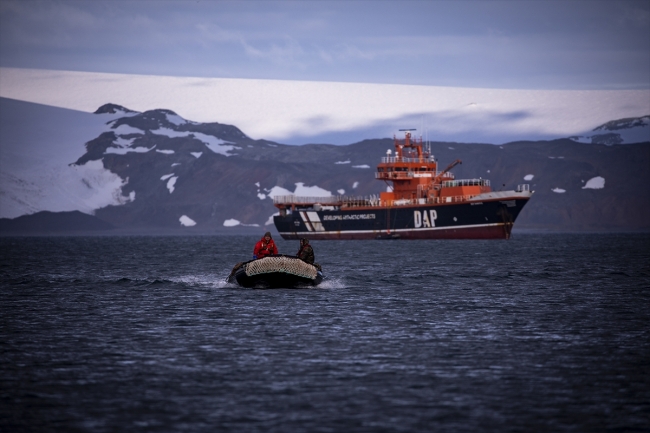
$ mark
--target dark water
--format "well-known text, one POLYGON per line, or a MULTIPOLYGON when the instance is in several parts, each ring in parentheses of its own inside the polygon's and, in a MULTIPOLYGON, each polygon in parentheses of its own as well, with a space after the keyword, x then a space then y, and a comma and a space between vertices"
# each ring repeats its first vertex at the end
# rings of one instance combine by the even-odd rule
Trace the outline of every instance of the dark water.
MULTIPOLYGON (((650 431, 650 235, 519 235, 508 241, 349 241, 313 242, 317 258, 330 279, 317 289, 246 290, 222 283, 233 264, 249 258, 257 237, 126 237, 0 238, 0 429, 4 431, 234 431, 241 432, 468 431, 650 431)), ((280 253, 295 253, 299 243, 278 240, 280 253)))

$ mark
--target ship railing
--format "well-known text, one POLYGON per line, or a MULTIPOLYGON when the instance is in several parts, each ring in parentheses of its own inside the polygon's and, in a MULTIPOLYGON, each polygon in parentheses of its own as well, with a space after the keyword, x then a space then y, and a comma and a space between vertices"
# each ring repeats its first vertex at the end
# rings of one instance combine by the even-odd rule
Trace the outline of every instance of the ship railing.
POLYGON ((375 195, 354 197, 356 196, 344 196, 340 195, 336 196, 314 197, 287 195, 283 196, 275 196, 273 200, 274 205, 317 205, 326 206, 359 207, 378 206, 380 202, 379 196, 375 195))
POLYGON ((417 205, 438 204, 466 202, 470 200, 477 195, 460 195, 458 196, 432 197, 426 198, 406 199, 402 199, 387 201, 386 200, 380 201, 379 206, 388 207, 410 206, 417 205))
POLYGON ((432 204, 459 203, 468 201, 477 196, 475 195, 456 195, 454 196, 407 199, 391 200, 353 200, 341 202, 341 207, 366 207, 370 206, 389 207, 412 206, 432 204))
POLYGON ((428 157, 416 158, 400 157, 392 156, 390 157, 382 157, 381 160, 382 163, 426 163, 435 162, 435 158, 432 156, 428 157))
POLYGON ((331 205, 339 206, 343 208, 370 207, 394 207, 433 204, 457 203, 469 201, 477 195, 463 195, 436 197, 408 199, 388 200, 380 200, 378 196, 374 195, 363 197, 339 196, 317 197, 305 197, 289 195, 283 196, 274 196, 274 204, 285 205, 313 205, 317 204, 326 206, 331 205))
POLYGON ((516 192, 523 192, 530 191, 530 185, 528 184, 519 184, 518 186, 517 184, 516 192))
MULTIPOLYGON (((410 179, 416 177, 423 174, 429 174, 432 179, 443 173, 438 171, 434 172, 420 171, 417 172, 413 171, 392 171, 390 172, 375 172, 375 179, 384 179, 388 180, 397 179, 410 179)), ((447 172, 442 175, 447 178, 454 179, 453 173, 447 172)))
POLYGON ((478 178, 480 179, 459 179, 451 181, 444 181, 442 184, 443 187, 447 187, 470 186, 490 186, 490 181, 487 179, 478 178))
POLYGON ((274 196, 273 199, 274 204, 285 204, 289 205, 294 204, 312 204, 316 203, 325 204, 338 204, 341 200, 341 196, 308 197, 306 196, 284 195, 282 196, 274 196))

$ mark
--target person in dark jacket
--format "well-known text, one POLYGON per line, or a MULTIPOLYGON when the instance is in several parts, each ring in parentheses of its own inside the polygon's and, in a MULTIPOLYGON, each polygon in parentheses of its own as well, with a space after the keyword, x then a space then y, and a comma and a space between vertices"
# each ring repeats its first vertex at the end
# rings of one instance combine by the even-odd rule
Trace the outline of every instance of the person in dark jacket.
POLYGON ((260 241, 257 242, 254 248, 253 257, 254 259, 261 258, 272 255, 278 255, 278 250, 271 236, 271 232, 266 232, 260 241))
POLYGON ((314 254, 313 249, 309 243, 308 239, 302 238, 300 241, 300 248, 297 254, 297 257, 309 264, 314 264, 315 257, 314 254))

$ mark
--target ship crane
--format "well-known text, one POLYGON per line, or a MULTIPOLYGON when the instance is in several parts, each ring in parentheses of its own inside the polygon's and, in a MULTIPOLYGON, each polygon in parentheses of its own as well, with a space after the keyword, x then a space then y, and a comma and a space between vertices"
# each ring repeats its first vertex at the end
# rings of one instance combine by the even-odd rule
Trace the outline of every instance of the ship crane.
POLYGON ((439 173, 433 181, 432 183, 435 185, 439 183, 444 175, 454 167, 457 165, 462 164, 462 160, 458 159, 457 159, 447 166, 444 170, 439 173))
POLYGON ((432 189, 433 196, 440 196, 441 192, 441 182, 444 175, 457 165, 462 164, 462 160, 458 159, 450 164, 442 171, 432 180, 428 189, 430 190, 432 189))

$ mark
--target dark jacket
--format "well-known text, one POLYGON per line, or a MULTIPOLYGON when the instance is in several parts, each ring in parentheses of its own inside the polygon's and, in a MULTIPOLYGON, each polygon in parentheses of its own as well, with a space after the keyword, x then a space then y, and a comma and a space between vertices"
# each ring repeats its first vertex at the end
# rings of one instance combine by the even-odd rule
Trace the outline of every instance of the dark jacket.
POLYGON ((312 264, 314 263, 315 258, 314 254, 313 249, 308 243, 301 243, 301 245, 300 249, 297 254, 297 257, 306 262, 312 264))

